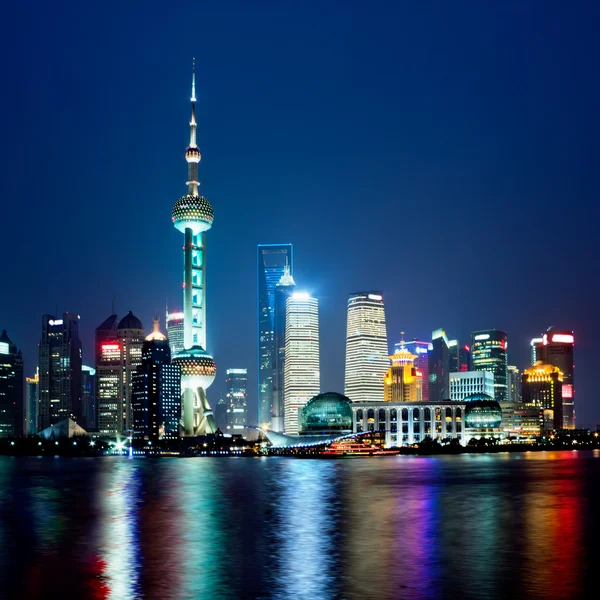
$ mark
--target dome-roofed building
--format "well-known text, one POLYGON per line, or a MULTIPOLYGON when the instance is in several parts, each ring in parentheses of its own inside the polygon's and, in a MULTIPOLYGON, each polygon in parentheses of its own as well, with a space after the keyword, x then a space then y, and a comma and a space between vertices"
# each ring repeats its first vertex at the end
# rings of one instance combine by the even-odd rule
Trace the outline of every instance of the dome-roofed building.
POLYGON ((487 396, 487 398, 469 400, 469 398, 465 399, 466 403, 465 416, 465 424, 468 429, 486 430, 495 429, 499 427, 502 419, 502 411, 499 403, 484 394, 476 394, 472 396, 487 396))
POLYGON ((476 393, 469 395, 465 396, 464 401, 465 402, 486 401, 486 402, 493 401, 495 401, 493 397, 487 394, 483 393, 476 393))
POLYGON ((305 406, 301 409, 299 417, 299 427, 301 435, 329 435, 334 434, 343 435, 352 432, 353 416, 350 399, 342 394, 331 392, 326 392, 318 395, 309 400, 305 406))
POLYGON ((143 331, 144 328, 142 323, 130 310, 127 315, 121 319, 117 327, 118 330, 126 329, 141 330, 143 331))

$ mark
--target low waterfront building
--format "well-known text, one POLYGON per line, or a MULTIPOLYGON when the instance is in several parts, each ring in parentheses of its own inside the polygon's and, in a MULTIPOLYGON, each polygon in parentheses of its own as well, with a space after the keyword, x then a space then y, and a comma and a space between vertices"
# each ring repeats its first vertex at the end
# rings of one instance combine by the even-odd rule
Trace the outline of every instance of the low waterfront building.
POLYGON ((533 443, 541 433, 542 418, 541 409, 535 405, 509 401, 500 403, 502 414, 502 421, 500 427, 508 441, 520 441, 533 443))

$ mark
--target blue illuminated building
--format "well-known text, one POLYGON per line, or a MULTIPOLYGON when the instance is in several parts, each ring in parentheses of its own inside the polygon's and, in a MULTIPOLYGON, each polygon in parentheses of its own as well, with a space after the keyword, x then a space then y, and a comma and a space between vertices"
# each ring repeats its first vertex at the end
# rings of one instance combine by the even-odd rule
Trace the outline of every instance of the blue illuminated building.
POLYGON ((276 288, 283 276, 287 265, 289 277, 293 277, 293 247, 291 243, 285 244, 260 244, 257 249, 258 273, 258 423, 265 424, 271 422, 274 402, 273 397, 274 375, 277 350, 275 336, 275 310, 276 288))

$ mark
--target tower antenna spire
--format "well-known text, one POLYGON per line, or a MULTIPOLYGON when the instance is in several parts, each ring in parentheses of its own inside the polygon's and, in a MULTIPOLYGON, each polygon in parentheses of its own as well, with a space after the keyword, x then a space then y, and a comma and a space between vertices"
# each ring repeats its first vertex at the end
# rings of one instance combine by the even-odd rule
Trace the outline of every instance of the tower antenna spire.
POLYGON ((200 184, 198 174, 198 165, 201 159, 200 151, 197 145, 196 131, 197 127, 195 113, 196 100, 195 71, 195 57, 192 64, 192 94, 190 99, 192 104, 191 110, 190 131, 190 138, 189 145, 186 152, 186 160, 188 163, 188 180, 186 183, 188 187, 188 196, 198 196, 198 188, 200 184))

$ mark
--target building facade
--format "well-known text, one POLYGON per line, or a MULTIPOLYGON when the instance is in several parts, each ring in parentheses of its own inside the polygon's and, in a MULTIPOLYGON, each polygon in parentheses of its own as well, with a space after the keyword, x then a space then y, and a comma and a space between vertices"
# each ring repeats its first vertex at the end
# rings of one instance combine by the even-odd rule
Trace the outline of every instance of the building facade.
POLYGON ((422 387, 423 375, 414 365, 417 356, 409 352, 405 347, 402 341, 399 348, 389 357, 391 364, 384 382, 384 400, 387 402, 422 402, 422 387))
POLYGON ((381 402, 384 398, 384 382, 389 365, 386 324, 383 297, 380 292, 359 292, 351 294, 348 301, 347 316, 346 354, 345 371, 345 395, 353 401, 368 401, 381 402))
POLYGON ((166 318, 166 322, 167 336, 171 351, 171 355, 174 356, 184 350, 184 313, 179 311, 171 312, 167 311, 166 318))
POLYGON ((521 382, 521 375, 519 369, 515 366, 508 365, 508 371, 507 369, 508 377, 507 383, 508 387, 508 401, 513 403, 522 401, 521 382))
POLYGON ((532 443, 541 433, 543 418, 543 411, 537 406, 533 404, 529 404, 519 401, 508 401, 500 404, 502 412, 502 418, 501 427, 505 435, 512 441, 524 441, 532 443))
POLYGON ((82 419, 79 424, 86 430, 92 430, 97 428, 96 384, 96 369, 82 364, 82 419))
POLYGON ((320 393, 320 366, 319 341, 318 301, 307 293, 301 292, 295 292, 287 299, 286 308, 286 337, 284 383, 284 429, 286 434, 297 434, 299 410, 313 397, 320 393))
POLYGON ((8 336, 7 332, 3 330, 0 336, 0 437, 19 436, 23 435, 25 428, 25 415, 23 397, 23 360, 21 352, 8 336))
POLYGON ((494 393, 494 378, 492 373, 487 371, 465 371, 467 372, 450 373, 449 379, 450 385, 450 400, 458 402, 463 401, 469 396, 476 394, 484 394, 492 398, 494 393))
POLYGON ((473 371, 489 371, 493 373, 494 379, 494 392, 493 396, 496 401, 501 402, 507 401, 508 397, 508 373, 507 350, 507 335, 505 331, 492 329, 494 330, 482 330, 472 332, 471 357, 473 371))
MULTIPOLYGON (((430 342, 417 340, 415 338, 414 340, 405 342, 405 348, 410 352, 417 357, 414 361, 414 366, 418 371, 422 373, 422 397, 423 401, 429 401, 429 362, 428 358, 430 342)), ((395 346, 396 351, 400 346, 399 342, 395 346)))
POLYGON ((271 429, 277 432, 284 432, 284 391, 285 369, 285 350, 286 314, 287 300, 297 288, 288 264, 284 268, 284 273, 275 288, 274 338, 275 347, 272 395, 273 403, 271 421, 271 429))
POLYGON ((353 432, 380 431, 385 432, 385 443, 387 447, 405 446, 420 443, 427 437, 434 440, 457 439, 462 445, 466 444, 464 422, 466 403, 457 403, 448 401, 443 403, 421 402, 388 402, 382 403, 360 402, 353 402, 351 406, 353 413, 353 432))
POLYGON ((38 368, 33 378, 26 377, 26 391, 25 418, 26 422, 25 427, 25 435, 32 435, 38 432, 37 424, 39 396, 39 368, 38 368))
POLYGON ((449 380, 450 365, 449 342, 444 330, 440 328, 432 332, 432 341, 429 345, 429 352, 428 356, 429 368, 429 401, 437 402, 441 402, 450 398, 449 380))
POLYGON ((145 338, 142 346, 141 363, 132 375, 132 409, 133 435, 138 438, 155 442, 162 440, 177 440, 180 436, 181 400, 181 366, 171 363, 171 351, 169 341, 159 330, 159 323, 156 317, 153 332, 145 338))
POLYGON ((248 423, 247 406, 247 369, 227 369, 226 374, 226 382, 227 422, 227 432, 233 434, 246 435, 246 427, 248 423))
POLYGON ((39 346, 39 375, 38 432, 70 417, 76 421, 82 417, 81 394, 81 368, 82 364, 81 343, 79 337, 79 316, 68 313, 64 313, 60 319, 52 315, 46 314, 42 315, 42 334, 39 346))
POLYGON ((465 372, 470 371, 470 348, 468 345, 462 344, 457 340, 449 340, 448 344, 449 354, 449 372, 452 373, 465 372))
MULTIPOLYGON (((275 332, 276 289, 278 284, 287 271, 293 281, 293 246, 289 243, 282 244, 258 244, 257 252, 258 322, 258 420, 259 424, 269 424, 275 415, 277 425, 280 426, 281 414, 274 415, 274 400, 273 396, 274 380, 274 373, 276 365, 277 351, 275 332)), ((279 318, 285 319, 280 310, 279 318)), ((282 306, 284 314, 286 308, 282 306)))
POLYGON ((534 365, 524 370, 522 377, 522 383, 523 403, 530 405, 534 405, 543 411, 543 430, 562 429, 563 425, 562 395, 563 375, 559 368, 538 360, 534 365))

